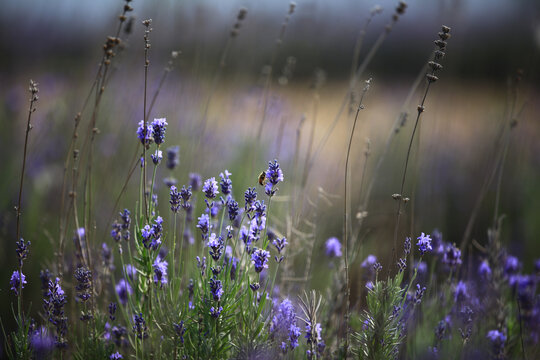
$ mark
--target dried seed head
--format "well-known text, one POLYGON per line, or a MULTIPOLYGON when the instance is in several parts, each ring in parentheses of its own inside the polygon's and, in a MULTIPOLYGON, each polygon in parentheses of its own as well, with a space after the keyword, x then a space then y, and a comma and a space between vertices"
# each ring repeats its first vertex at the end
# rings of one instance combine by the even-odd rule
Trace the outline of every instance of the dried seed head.
POLYGON ((392 194, 392 198, 395 200, 397 200, 401 199, 402 195, 400 194, 394 193, 396 194, 392 194))
POLYGON ((424 106, 420 105, 418 105, 417 109, 419 113, 420 113, 424 112, 425 108, 424 106))
POLYGON ((407 7, 407 5, 404 1, 400 1, 396 9, 396 13, 400 15, 404 14, 405 11, 407 7))
POLYGON ((437 71, 442 69, 443 67, 442 65, 438 63, 433 61, 429 61, 428 64, 430 68, 434 71, 437 71))
POLYGON ((237 18, 239 21, 244 20, 247 14, 247 9, 245 8, 240 8, 237 18))
POLYGON ((439 32, 438 35, 440 39, 444 41, 450 38, 452 36, 449 33, 439 32))
POLYGON ((451 28, 445 25, 442 25, 442 31, 445 33, 449 33, 451 29, 451 28))
POLYGON ((296 7, 296 3, 294 2, 292 2, 290 3, 289 14, 293 14, 296 7))
POLYGON ((147 20, 143 20, 142 23, 144 26, 148 28, 151 25, 152 21, 151 19, 145 19, 147 20))
POLYGON ((447 43, 444 41, 439 39, 434 41, 435 45, 439 47, 440 50, 444 50, 446 47, 447 43))
POLYGON ((434 82, 438 80, 438 77, 432 74, 426 74, 426 76, 429 82, 434 82))
POLYGON ((435 60, 442 60, 440 59, 444 58, 445 54, 443 51, 438 50, 437 49, 434 53, 435 60))

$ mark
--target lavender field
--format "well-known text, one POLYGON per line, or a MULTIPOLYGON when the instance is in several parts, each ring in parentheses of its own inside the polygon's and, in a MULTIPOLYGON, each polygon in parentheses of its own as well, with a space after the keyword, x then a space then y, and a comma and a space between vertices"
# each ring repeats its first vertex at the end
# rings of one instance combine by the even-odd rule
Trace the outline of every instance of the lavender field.
POLYGON ((363 1, 201 1, 97 0, 92 4, 63 1, 8 0, 0 17, 0 84, 0 149, 4 153, 0 183, 0 278, 1 358, 16 359, 536 359, 540 357, 540 146, 540 64, 540 4, 527 1, 363 1))

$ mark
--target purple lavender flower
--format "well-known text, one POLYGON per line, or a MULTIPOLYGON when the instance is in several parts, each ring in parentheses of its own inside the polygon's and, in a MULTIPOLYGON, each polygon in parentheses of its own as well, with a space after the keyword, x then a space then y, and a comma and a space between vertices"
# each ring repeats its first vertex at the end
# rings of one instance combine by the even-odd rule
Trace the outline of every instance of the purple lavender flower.
POLYGON ((450 268, 452 269, 456 269, 462 262, 461 257, 461 251, 453 244, 446 244, 444 252, 442 262, 450 268))
POLYGON ((176 335, 179 339, 181 344, 185 343, 184 342, 184 338, 185 330, 184 321, 180 321, 177 325, 177 323, 173 323, 173 325, 176 335))
POLYGON ((204 182, 203 189, 202 189, 205 194, 206 198, 213 199, 217 196, 218 192, 218 184, 214 177, 208 179, 204 182))
POLYGON ((268 169, 265 174, 265 178, 267 182, 265 186, 265 193, 269 196, 273 196, 278 190, 273 188, 280 182, 284 181, 283 173, 277 160, 274 160, 273 164, 270 160, 268 169))
POLYGON ((201 188, 202 184, 202 178, 200 174, 194 173, 190 173, 189 176, 189 184, 192 188, 193 191, 197 191, 201 188))
POLYGON ((162 144, 164 141, 167 123, 165 118, 160 118, 158 119, 154 119, 151 124, 153 130, 153 134, 154 142, 158 145, 162 144))
POLYGON ((239 207, 237 202, 233 200, 231 200, 227 202, 227 206, 229 219, 230 221, 234 221, 234 219, 238 216, 239 212, 239 207))
POLYGON ((60 279, 56 278, 54 282, 50 280, 48 283, 48 290, 43 299, 45 315, 50 323, 55 327, 56 332, 55 345, 60 348, 64 348, 67 344, 65 340, 65 336, 67 332, 67 317, 65 316, 64 307, 67 301, 65 294, 60 285, 60 279))
POLYGON ((245 192, 244 196, 245 202, 245 207, 244 207, 246 212, 250 212, 253 210, 253 206, 255 202, 257 199, 257 193, 255 189, 255 187, 251 188, 248 188, 245 192))
POLYGON ((404 242, 404 253, 405 257, 409 255, 411 250, 411 238, 407 236, 404 242))
POLYGON ((272 242, 278 252, 279 257, 277 256, 274 257, 275 261, 279 263, 284 259, 284 256, 280 255, 282 254, 282 252, 288 243, 286 238, 284 237, 280 239, 276 237, 272 242))
POLYGON ((110 234, 114 241, 118 242, 121 240, 122 236, 122 224, 115 220, 113 224, 112 225, 112 229, 110 234))
POLYGON ((224 173, 220 173, 221 182, 220 180, 221 191, 224 195, 228 195, 231 193, 232 189, 232 182, 230 178, 231 173, 227 170, 225 170, 224 173))
POLYGON ((36 359, 44 359, 48 357, 53 349, 55 344, 54 338, 48 332, 46 327, 41 327, 31 332, 29 338, 30 346, 32 349, 36 359))
POLYGON ((210 286, 210 288, 214 301, 220 301, 222 296, 224 292, 221 281, 214 278, 211 278, 209 282, 210 286))
POLYGON ((260 289, 260 285, 257 281, 256 283, 253 283, 249 285, 250 289, 254 292, 255 292, 260 289))
POLYGON ((177 213, 180 206, 180 194, 177 190, 176 185, 175 187, 174 185, 170 187, 170 199, 169 203, 171 204, 171 210, 175 213, 177 213))
POLYGON ((113 254, 111 250, 105 242, 103 243, 102 244, 102 249, 101 253, 102 261, 104 268, 110 271, 113 271, 115 267, 114 266, 114 258, 113 254))
POLYGON ((418 305, 420 304, 423 296, 426 290, 426 287, 421 287, 418 283, 416 286, 417 288, 415 292, 414 301, 415 304, 418 305))
POLYGON ((138 126, 137 132, 138 138, 147 149, 152 142, 153 138, 153 128, 151 124, 147 123, 145 129, 145 123, 142 119, 139 123, 139 128, 138 126))
POLYGON ((150 225, 145 225, 141 232, 143 245, 147 248, 151 248, 152 250, 156 250, 161 244, 161 237, 163 229, 163 219, 161 216, 157 216, 157 217, 154 221, 154 225, 153 223, 151 228, 150 225))
POLYGON ((209 238, 207 245, 210 249, 209 252, 210 256, 215 260, 213 261, 218 261, 222 254, 223 254, 224 246, 224 242, 222 237, 221 236, 217 237, 215 233, 212 233, 209 238))
POLYGON ((158 255, 155 260, 152 266, 153 266, 154 272, 154 282, 157 286, 158 283, 161 287, 165 284, 167 284, 167 272, 168 262, 163 259, 160 255, 158 255))
POLYGON ((133 293, 133 291, 130 285, 125 279, 121 279, 117 284, 115 287, 116 292, 118 295, 120 302, 122 305, 126 305, 128 301, 128 297, 133 293))
POLYGON ((13 290, 14 291, 16 296, 20 295, 19 294, 19 286, 22 290, 23 289, 25 284, 27 284, 27 281, 25 280, 26 276, 17 270, 12 273, 12 275, 10 280, 11 290, 13 290), (22 282, 21 280, 22 277, 22 282))
POLYGON ((478 274, 484 279, 490 279, 491 277, 492 271, 490 267, 488 262, 485 260, 483 260, 478 269, 478 274))
POLYGON ((361 267, 365 269, 372 269, 373 267, 377 262, 377 257, 374 255, 371 254, 366 257, 366 259, 361 263, 361 267))
POLYGON ((151 154, 151 157, 154 164, 157 165, 160 163, 163 157, 162 152, 161 150, 156 150, 154 154, 151 154))
POLYGON ((270 328, 270 337, 281 349, 285 353, 290 349, 292 350, 298 346, 298 339, 301 334, 300 329, 297 325, 296 314, 293 306, 290 300, 284 299, 274 312, 270 328))
POLYGON ((77 284, 75 288, 77 292, 77 298, 83 302, 86 302, 91 296, 92 276, 92 272, 86 268, 81 266, 76 269, 74 273, 74 276, 77 281, 77 284))
POLYGON ((331 237, 326 241, 325 245, 326 251, 326 255, 331 258, 336 257, 341 257, 342 255, 341 244, 339 240, 335 237, 331 237))
MULTIPOLYGON (((306 321, 306 333, 305 337, 307 341, 309 347, 312 343, 315 349, 321 356, 324 351, 325 345, 321 335, 322 329, 320 322, 313 327, 310 321, 306 321)), ((313 355, 309 349, 308 358, 312 358, 313 355)))
POLYGON ((518 272, 520 267, 519 261, 516 257, 509 255, 507 255, 505 263, 504 270, 507 275, 510 275, 518 272))
POLYGON ((182 186, 182 188, 180 191, 180 196, 182 199, 182 205, 183 209, 187 211, 190 209, 191 205, 189 202, 191 198, 192 194, 192 187, 190 186, 189 185, 187 189, 185 186, 182 186))
POLYGON ((503 351, 505 343, 507 339, 506 335, 503 333, 497 330, 490 330, 487 334, 486 336, 491 342, 495 354, 499 355, 503 351))
POLYGON ((231 280, 235 280, 236 278, 237 269, 239 261, 236 257, 232 257, 231 262, 230 274, 230 278, 231 280))
POLYGON ((419 247, 419 252, 420 250, 421 255, 423 255, 427 252, 432 251, 433 248, 432 248, 430 235, 425 235, 422 231, 421 236, 420 235, 417 239, 418 241, 416 245, 419 247))
POLYGON ((19 267, 20 265, 22 268, 23 262, 26 258, 29 252, 29 248, 31 244, 29 240, 25 245, 24 239, 22 237, 20 240, 16 242, 16 251, 19 263, 19 267))
POLYGON ((458 302, 463 301, 469 297, 468 288, 465 282, 461 281, 459 281, 455 289, 454 296, 455 302, 458 302))
POLYGON ((257 249, 252 253, 251 258, 253 264, 254 264, 256 273, 260 273, 264 268, 268 268, 268 264, 267 263, 270 256, 270 255, 269 251, 264 250, 260 249, 257 249))
POLYGON ((147 338, 148 336, 148 329, 146 325, 146 323, 141 312, 140 314, 135 314, 133 317, 133 330, 135 334, 138 338, 142 340, 147 338))
POLYGON ((117 304, 113 302, 112 301, 109 305, 108 309, 109 311, 109 317, 111 321, 114 321, 115 319, 115 315, 117 308, 117 304))
POLYGON ((221 305, 219 308, 215 308, 213 305, 210 309, 210 315, 215 318, 218 318, 223 310, 223 308, 221 305))
POLYGON ((118 352, 118 351, 110 355, 109 359, 112 360, 117 360, 124 359, 122 355, 118 352))
POLYGON ((208 233, 211 228, 209 216, 206 214, 202 214, 198 219, 198 224, 195 226, 197 227, 201 230, 203 239, 207 238, 208 233))
POLYGON ((179 163, 179 150, 180 150, 179 146, 174 146, 167 148, 167 161, 166 165, 168 169, 173 170, 179 163))

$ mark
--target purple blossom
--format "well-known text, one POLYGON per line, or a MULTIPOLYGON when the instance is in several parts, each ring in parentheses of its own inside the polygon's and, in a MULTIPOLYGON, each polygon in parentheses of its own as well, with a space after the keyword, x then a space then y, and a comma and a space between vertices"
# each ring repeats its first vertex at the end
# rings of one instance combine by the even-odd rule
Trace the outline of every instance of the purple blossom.
POLYGON ((10 280, 11 290, 13 290, 18 297, 19 294, 19 286, 22 290, 27 283, 25 275, 24 275, 17 270, 13 272, 10 280), (22 282, 21 280, 22 277, 22 282))
POLYGON ((234 221, 234 219, 238 216, 239 212, 239 207, 237 202, 233 200, 231 200, 227 202, 227 206, 229 219, 230 221, 234 221))
POLYGON ((30 333, 29 339, 30 345, 37 360, 38 359, 45 359, 50 354, 54 347, 55 343, 54 339, 48 332, 46 327, 40 327, 30 333))
POLYGON ((419 247, 419 252, 420 250, 421 255, 423 255, 427 252, 429 252, 433 250, 431 243, 432 239, 431 240, 430 235, 425 235, 422 231, 421 235, 417 239, 418 241, 416 245, 419 247))
POLYGON ((152 266, 154 270, 154 282, 157 286, 158 283, 162 288, 162 286, 167 284, 167 272, 168 262, 163 259, 160 255, 158 255, 155 260, 152 266))
POLYGON ((275 311, 270 328, 270 337, 281 349, 285 354, 289 349, 294 350, 298 345, 298 340, 301 334, 300 329, 297 325, 296 314, 293 306, 290 300, 284 299, 275 311))
POLYGON ((121 240, 122 236, 122 224, 115 220, 113 224, 112 225, 112 229, 110 234, 114 241, 118 242, 121 240))
POLYGON ((224 242, 222 237, 221 236, 217 237, 215 233, 212 233, 209 238, 207 245, 210 249, 209 252, 210 256, 215 260, 213 261, 218 261, 222 254, 223 254, 224 246, 224 242))
POLYGON ((145 129, 145 123, 142 119, 139 123, 139 128, 138 126, 137 132, 138 138, 147 149, 152 142, 153 138, 153 128, 151 124, 147 122, 146 127, 145 129))
POLYGON ((118 360, 123 359, 123 357, 118 351, 110 355, 109 359, 112 360, 118 360))
POLYGON ((484 279, 490 279, 491 277, 492 271, 490 267, 488 262, 485 260, 483 260, 478 269, 478 274, 484 279))
POLYGON ((268 264, 267 263, 270 256, 270 255, 269 251, 264 250, 260 249, 257 249, 252 253, 251 258, 252 262, 254 265, 256 273, 260 273, 264 268, 268 268, 268 264))
POLYGON ((231 173, 227 170, 225 170, 224 173, 220 173, 220 179, 221 177, 220 183, 221 191, 224 195, 228 195, 231 193, 232 189, 232 182, 230 178, 231 173))
POLYGON ((66 346, 65 336, 67 332, 67 317, 65 316, 64 307, 67 302, 64 290, 60 287, 60 279, 56 277, 55 281, 49 280, 48 285, 48 290, 43 299, 45 315, 50 323, 55 327, 56 331, 55 345, 60 348, 62 348, 66 346))
POLYGON ((205 194, 206 198, 213 199, 217 196, 218 192, 218 184, 214 177, 213 177, 209 179, 208 179, 204 182, 203 189, 202 189, 205 194))
POLYGON ((154 154, 151 154, 151 157, 154 164, 157 165, 160 163, 163 157, 162 152, 161 150, 156 150, 154 154))
POLYGON ((365 269, 372 269, 373 267, 377 262, 377 257, 374 255, 371 254, 366 257, 366 259, 361 263, 361 267, 365 269))
POLYGON ((222 296, 224 292, 221 281, 214 278, 211 278, 209 282, 210 286, 210 288, 214 301, 220 301, 222 296))
POLYGON ((154 119, 151 124, 153 130, 153 134, 154 142, 158 145, 162 144, 164 141, 167 123, 165 118, 157 118, 159 119, 154 119))
POLYGON ((421 287, 418 283, 416 286, 417 288, 415 292, 414 301, 415 304, 418 305, 420 304, 423 296, 426 290, 426 287, 421 287))
POLYGON ((201 230, 203 238, 204 239, 206 238, 211 227, 210 223, 210 219, 208 215, 209 214, 202 214, 198 219, 198 224, 195 226, 197 227, 201 230))
POLYGON ((20 265, 22 268, 23 262, 26 258, 29 252, 29 248, 31 244, 29 240, 25 245, 24 239, 20 238, 16 243, 16 251, 19 263, 19 267, 20 265))
POLYGON ((245 202, 245 206, 244 208, 246 212, 249 212, 253 210, 253 206, 255 202, 257 199, 257 193, 255 189, 255 187, 251 188, 249 188, 245 191, 244 196, 245 202))
POLYGON ((326 255, 331 258, 336 257, 341 257, 342 255, 341 244, 339 240, 335 237, 331 237, 325 242, 326 255))
POLYGON ((183 209, 187 211, 191 208, 191 204, 189 202, 191 198, 192 194, 192 187, 190 186, 189 185, 187 189, 185 186, 182 186, 182 188, 180 191, 180 196, 182 200, 182 205, 183 209))
POLYGON ((269 196, 273 196, 278 190, 273 188, 280 182, 284 181, 283 173, 277 160, 274 160, 273 164, 270 160, 268 169, 265 174, 265 179, 267 182, 265 186, 265 193, 269 196))
POLYGON ((180 194, 177 190, 176 185, 175 187, 174 185, 170 187, 170 199, 169 203, 171 204, 171 210, 176 214, 180 206, 180 194))
POLYGON ((507 338, 505 334, 497 330, 490 330, 487 334, 486 336, 491 342, 492 347, 494 351, 497 356, 502 353, 507 338))
POLYGON ((468 288, 465 282, 461 281, 459 281, 455 288, 454 297, 455 302, 458 302, 463 301, 469 297, 468 288))
POLYGON ((133 293, 132 287, 130 285, 125 279, 122 279, 116 284, 115 289, 117 294, 122 305, 126 305, 128 301, 128 297, 133 293))
POLYGON ((146 323, 141 312, 140 314, 135 314, 133 317, 133 330, 135 334, 138 338, 142 340, 148 337, 148 329, 146 325, 146 323))
POLYGON ((504 270, 507 275, 510 275, 515 273, 519 271, 520 266, 519 261, 516 256, 507 255, 505 263, 504 270))
POLYGON ((212 306, 210 309, 210 315, 215 318, 218 318, 223 310, 223 307, 221 306, 219 306, 219 308, 212 306))
POLYGON ((179 150, 180 150, 179 146, 174 146, 167 148, 167 161, 166 165, 168 169, 173 170, 179 163, 179 150))
POLYGON ((194 173, 190 173, 189 176, 189 184, 192 188, 193 191, 197 191, 201 188, 202 182, 202 178, 200 174, 194 173))
POLYGON ((442 262, 452 269, 454 269, 462 263, 461 256, 461 251, 455 245, 451 244, 446 244, 444 252, 442 262))
POLYGON ((135 278, 136 280, 137 275, 137 271, 136 267, 130 264, 126 264, 124 269, 125 271, 126 276, 132 281, 134 281, 135 278))
POLYGON ((84 267, 79 267, 74 271, 74 276, 77 281, 77 284, 75 288, 77 292, 77 298, 84 302, 88 300, 92 295, 91 291, 92 281, 92 272, 88 269, 84 267))
POLYGON ((173 177, 166 177, 163 179, 163 183, 169 188, 173 187, 172 186, 177 184, 177 179, 173 177))
POLYGON ((173 323, 173 325, 176 335, 179 339, 181 344, 185 343, 184 342, 184 336, 183 338, 186 329, 185 328, 184 323, 185 322, 181 321, 177 324, 178 323, 173 323))

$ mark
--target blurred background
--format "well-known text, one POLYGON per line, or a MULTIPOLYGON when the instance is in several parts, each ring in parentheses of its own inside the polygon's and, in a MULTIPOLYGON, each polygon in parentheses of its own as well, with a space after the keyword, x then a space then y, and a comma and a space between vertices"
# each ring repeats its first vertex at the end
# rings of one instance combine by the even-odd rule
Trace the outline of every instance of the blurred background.
MULTIPOLYGON (((142 19, 152 18, 148 97, 160 90, 150 117, 167 117, 166 146, 180 145, 180 166, 171 174, 163 166, 158 173, 161 212, 166 213, 169 204, 163 178, 172 175, 185 185, 189 172, 198 172, 206 179, 227 169, 232 172, 235 194, 240 200, 246 186, 255 186, 258 175, 274 157, 281 161, 286 176, 272 220, 277 232, 293 234, 287 215, 294 208, 294 227, 307 232, 303 219, 319 223, 313 242, 313 262, 324 257, 324 241, 332 235, 342 239, 345 153, 362 85, 356 87, 350 105, 347 96, 356 42, 375 4, 382 6, 367 28, 359 59, 362 63, 392 18, 398 1, 334 0, 298 0, 279 47, 275 44, 290 6, 288 1, 137 0, 130 3, 134 7, 131 31, 121 31, 122 45, 114 60, 98 115, 94 165, 95 249, 109 239, 107 223, 120 208, 136 206, 138 177, 131 181, 117 208, 115 203, 129 172, 137 142, 135 132, 143 113, 144 63, 142 19), (313 128, 312 150, 319 149, 305 186, 299 185, 309 152, 313 128), (230 40, 230 31, 242 6, 248 11, 236 37, 230 40), (160 82, 173 50, 181 51, 161 88, 160 82), (344 98, 348 103, 334 130, 329 131, 344 98), (206 117, 209 124, 203 138, 198 138, 201 120, 206 117), (255 137, 266 108, 262 138, 255 137), (223 68, 219 66, 225 47, 228 51, 223 68), (269 87, 265 83, 272 63, 269 87)), ((502 230, 505 246, 522 260, 524 269, 532 270, 534 260, 540 256, 540 153, 539 98, 540 2, 525 0, 412 0, 361 75, 361 80, 372 78, 372 86, 363 100, 351 151, 351 213, 355 230, 359 219, 364 220, 359 236, 363 246, 356 265, 371 251, 390 266, 396 207, 391 195, 399 191, 407 147, 425 83, 410 91, 434 49, 433 43, 442 24, 452 27, 443 69, 428 94, 405 188, 412 200, 402 221, 402 236, 440 229, 446 241, 460 243, 476 203, 480 203, 471 236, 479 245, 486 242, 488 228, 492 225, 496 194, 496 180, 482 190, 502 146, 509 144, 501 180, 500 215, 505 215, 502 230), (409 119, 385 149, 385 144, 395 122, 405 111, 409 119), (368 209, 360 209, 369 182, 374 181, 368 209), (513 119, 517 125, 501 140, 500 134, 513 119), (370 157, 365 158, 366 138, 370 144, 370 157), (380 170, 375 172, 376 164, 386 151, 380 170), (521 81, 515 86, 517 70, 522 70, 521 81)), ((39 269, 52 268, 58 230, 62 177, 75 116, 81 109, 99 65, 106 36, 114 34, 124 1, 101 0, 89 2, 11 0, 3 1, 0 22, 0 150, 4 155, 0 167, 0 241, 4 249, 0 254, 1 318, 8 328, 12 325, 8 308, 14 299, 7 283, 14 268, 15 216, 29 94, 27 89, 29 78, 39 83, 39 99, 33 119, 23 197, 22 236, 33 243, 25 269, 28 281, 25 300, 34 315, 40 310, 39 269)), ((318 287, 329 279, 326 265, 316 266, 309 286, 318 287)), ((303 243, 300 235, 288 239, 293 249, 303 243)), ((304 259, 300 256, 293 262, 300 268, 304 259)))

